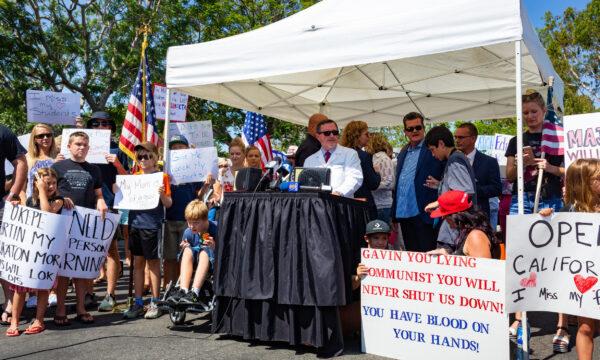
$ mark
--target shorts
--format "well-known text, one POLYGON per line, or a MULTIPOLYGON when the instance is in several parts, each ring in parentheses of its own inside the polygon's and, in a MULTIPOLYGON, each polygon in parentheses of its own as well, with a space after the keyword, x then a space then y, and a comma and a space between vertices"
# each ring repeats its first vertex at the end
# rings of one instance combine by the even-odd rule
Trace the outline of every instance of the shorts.
MULTIPOLYGON (((190 247, 191 251, 192 249, 194 267, 197 265, 200 252, 205 252, 207 255, 209 259, 210 267, 210 271, 213 271, 214 259, 214 253, 213 249, 207 246, 201 246, 199 247, 190 247)), ((180 261, 183 254, 183 250, 177 255, 177 260, 180 261)))
POLYGON ((129 210, 125 209, 118 211, 121 216, 120 215, 119 224, 122 225, 128 225, 129 219, 129 210))
POLYGON ((129 249, 134 256, 143 256, 147 260, 159 259, 159 245, 161 234, 161 229, 145 229, 131 228, 129 234, 129 249))
POLYGON ((188 227, 186 221, 174 221, 168 220, 165 224, 165 233, 163 247, 163 260, 177 260, 179 250, 180 250, 179 246, 184 232, 188 227))

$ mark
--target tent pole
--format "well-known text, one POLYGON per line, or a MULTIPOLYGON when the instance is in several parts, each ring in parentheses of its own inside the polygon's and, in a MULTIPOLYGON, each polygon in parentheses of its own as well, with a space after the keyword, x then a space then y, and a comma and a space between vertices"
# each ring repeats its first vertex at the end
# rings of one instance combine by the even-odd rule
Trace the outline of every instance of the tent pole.
POLYGON ((164 118, 165 118, 163 134, 164 141, 163 152, 163 165, 164 163, 163 170, 164 172, 169 173, 169 134, 170 112, 171 91, 168 87, 166 90, 166 99, 165 114, 164 118))
MULTIPOLYGON (((522 110, 522 65, 521 42, 522 41, 518 40, 515 43, 515 59, 516 81, 516 107, 517 155, 517 173, 518 205, 518 214, 520 215, 524 214, 524 187, 523 150, 523 135, 522 131, 523 127, 522 110)), ((528 328, 527 313, 522 311, 522 341, 523 345, 522 349, 524 357, 523 358, 527 360, 529 359, 528 328)))

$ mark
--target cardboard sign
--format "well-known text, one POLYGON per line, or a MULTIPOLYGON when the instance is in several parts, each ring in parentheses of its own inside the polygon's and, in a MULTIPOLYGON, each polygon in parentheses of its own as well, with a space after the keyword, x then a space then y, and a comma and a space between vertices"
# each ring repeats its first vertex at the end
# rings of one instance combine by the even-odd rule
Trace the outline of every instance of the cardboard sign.
POLYGON ((169 124, 169 132, 170 136, 177 135, 183 135, 188 140, 189 144, 197 148, 210 147, 214 146, 212 126, 211 121, 192 121, 194 122, 178 123, 173 123, 169 124))
POLYGON ((493 135, 479 135, 476 142, 475 147, 480 151, 485 154, 495 158, 498 162, 500 166, 506 166, 507 160, 505 156, 506 149, 510 140, 513 136, 501 134, 497 134, 493 135))
POLYGON ((104 220, 102 220, 100 211, 76 206, 74 210, 64 210, 63 214, 68 215, 72 220, 70 226, 61 269, 59 271, 59 276, 88 279, 94 279, 99 275, 100 269, 106 258, 111 243, 119 223, 120 215, 108 212, 104 220))
MULTIPOLYGON (((30 137, 31 133, 28 133, 17 137, 20 143, 26 150, 28 149, 30 137)), ((12 163, 5 159, 5 173, 6 175, 10 175, 14 173, 14 168, 12 165, 12 163)))
POLYGON ((564 123, 565 151, 564 155, 565 159, 565 168, 578 159, 583 158, 591 158, 600 159, 600 113, 589 113, 591 114, 572 115, 564 117, 564 123))
POLYGON ((67 158, 71 158, 71 155, 67 147, 69 140, 69 136, 74 132, 84 131, 89 137, 89 151, 86 157, 86 161, 90 163, 101 164, 107 164, 105 156, 106 154, 110 154, 110 139, 111 131, 109 130, 83 129, 70 128, 62 130, 61 153, 67 158))
POLYGON ((38 122, 50 124, 65 124, 74 125, 76 116, 80 115, 80 104, 81 98, 81 94, 32 90, 27 90, 26 94, 27 112, 27 122, 38 122))
POLYGON ((600 219, 597 213, 558 213, 551 217, 543 217, 539 215, 512 215, 507 217, 507 290, 507 312, 524 311, 545 311, 570 314, 600 319, 600 285, 598 281, 600 274, 600 219))
POLYGON ((364 352, 399 359, 505 359, 509 358, 508 319, 504 304, 505 288, 504 261, 457 256, 370 249, 361 249, 362 261, 369 269, 369 274, 361 282, 362 348, 364 352))
POLYGON ((114 208, 117 209, 143 210, 156 208, 160 199, 158 191, 159 187, 163 184, 163 172, 159 172, 151 174, 131 175, 117 175, 116 180, 116 185, 118 189, 115 195, 114 208))
MULTIPOLYGON (((187 94, 175 91, 171 91, 170 116, 170 121, 177 122, 185 122, 187 113, 188 96, 187 94)), ((156 118, 160 120, 165 120, 166 96, 167 87, 156 84, 154 85, 153 92, 156 118)))
POLYGON ((58 274, 60 264, 62 264, 70 217, 54 214, 23 206, 13 206, 10 202, 6 202, 2 222, 0 226, 0 278, 16 285, 37 289, 51 289, 58 274))
POLYGON ((175 150, 169 152, 170 159, 169 161, 170 179, 173 184, 179 184, 204 181, 208 174, 212 174, 215 179, 218 172, 218 156, 216 147, 209 147, 207 148, 202 148, 175 150))

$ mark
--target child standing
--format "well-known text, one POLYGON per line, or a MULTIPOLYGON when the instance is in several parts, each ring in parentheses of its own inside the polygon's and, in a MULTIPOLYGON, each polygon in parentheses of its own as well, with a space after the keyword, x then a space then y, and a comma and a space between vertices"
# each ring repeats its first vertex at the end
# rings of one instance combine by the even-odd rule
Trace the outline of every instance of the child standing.
MULTIPOLYGON (((135 300, 131 307, 123 314, 126 319, 134 319, 143 313, 143 296, 146 262, 149 270, 152 296, 150 304, 144 318, 149 319, 158 318, 161 314, 160 309, 157 304, 159 300, 160 278, 160 270, 159 247, 162 224, 165 218, 165 208, 171 207, 172 203, 170 185, 168 175, 163 174, 163 183, 158 190, 160 197, 159 203, 154 209, 144 210, 129 210, 129 247, 134 259, 134 276, 135 300)), ((152 143, 146 142, 138 145, 134 148, 136 159, 141 169, 141 174, 150 174, 158 172, 157 164, 158 156, 158 148, 152 143)))
MULTIPOLYGON (((55 171, 49 168, 41 168, 35 172, 33 180, 33 195, 27 199, 26 206, 57 214, 61 211, 64 204, 63 198, 57 195, 57 175, 55 171)), ((45 330, 44 318, 48 303, 49 290, 38 289, 38 290, 12 285, 12 290, 14 291, 11 324, 5 335, 11 337, 20 335, 18 327, 20 314, 24 304, 27 292, 33 291, 37 291, 37 303, 36 316, 34 320, 25 331, 25 334, 38 334, 45 330)))

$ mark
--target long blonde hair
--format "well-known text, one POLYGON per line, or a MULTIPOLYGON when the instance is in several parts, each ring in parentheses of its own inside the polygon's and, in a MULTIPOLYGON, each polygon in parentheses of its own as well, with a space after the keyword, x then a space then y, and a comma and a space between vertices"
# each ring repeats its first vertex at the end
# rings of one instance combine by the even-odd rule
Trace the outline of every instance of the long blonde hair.
POLYGON ((55 158, 58 154, 59 150, 56 143, 53 130, 51 126, 43 123, 37 123, 32 129, 29 141, 27 157, 28 157, 28 161, 34 161, 39 159, 41 152, 35 140, 35 136, 38 135, 37 129, 45 130, 52 135, 51 141, 52 139, 51 145, 48 156, 51 158, 55 158))
POLYGON ((32 190, 33 188, 32 196, 33 204, 34 206, 38 204, 39 204, 39 191, 36 185, 36 182, 40 180, 37 178, 42 179, 47 176, 54 177, 56 181, 58 178, 57 174, 55 170, 51 168, 41 168, 36 171, 37 176, 34 176, 33 179, 32 190))
POLYGON ((384 135, 385 134, 379 133, 371 133, 369 139, 368 143, 365 150, 370 154, 373 155, 377 153, 382 151, 387 153, 391 146, 384 135))
POLYGON ((573 206, 576 211, 585 212, 596 212, 597 205, 600 205, 600 196, 593 191, 592 186, 594 179, 600 181, 600 159, 578 159, 568 167, 566 174, 565 187, 566 189, 565 202, 573 206))
POLYGON ((358 146, 358 141, 363 131, 368 130, 368 126, 366 122, 358 120, 349 122, 344 128, 340 142, 341 145, 347 147, 354 148, 358 146))

